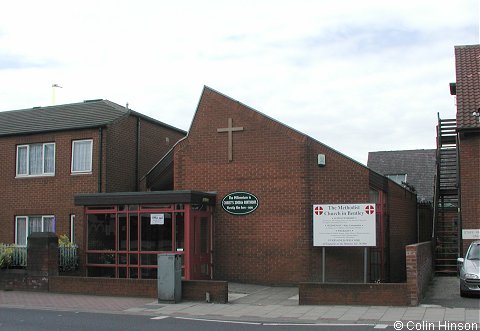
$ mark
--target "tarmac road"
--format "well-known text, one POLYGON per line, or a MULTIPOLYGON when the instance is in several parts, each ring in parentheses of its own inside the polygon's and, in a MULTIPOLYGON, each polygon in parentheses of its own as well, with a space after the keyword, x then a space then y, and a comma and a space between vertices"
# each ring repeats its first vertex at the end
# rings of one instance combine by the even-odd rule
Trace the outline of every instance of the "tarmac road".
POLYGON ((435 277, 425 297, 422 301, 422 305, 436 305, 449 308, 473 308, 480 309, 480 296, 472 297, 461 297, 459 291, 459 279, 456 277, 435 277))
MULTIPOLYGON (((250 322, 220 321, 161 316, 156 317, 137 315, 128 315, 101 313, 24 309, 7 308, 0 310, 0 330, 17 331, 48 331, 55 330, 61 331, 94 330, 111 331, 134 330, 148 331, 153 330, 172 331, 184 330, 207 331, 281 331, 296 330, 300 331, 307 330, 335 330, 361 331, 374 330, 376 324, 362 325, 336 325, 290 324, 286 323, 280 324, 272 323, 250 322)), ((387 330, 392 328, 385 325, 381 328, 387 330)))

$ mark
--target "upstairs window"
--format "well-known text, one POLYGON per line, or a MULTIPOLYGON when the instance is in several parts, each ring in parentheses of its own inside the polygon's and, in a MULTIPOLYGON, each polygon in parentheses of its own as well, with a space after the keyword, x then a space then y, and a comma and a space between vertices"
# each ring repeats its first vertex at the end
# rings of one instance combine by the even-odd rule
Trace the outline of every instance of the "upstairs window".
POLYGON ((16 172, 16 177, 35 176, 53 176, 55 172, 55 143, 45 143, 41 144, 17 145, 16 172))
POLYGON ((77 140, 72 142, 72 164, 71 169, 72 173, 92 173, 92 154, 93 140, 77 140))

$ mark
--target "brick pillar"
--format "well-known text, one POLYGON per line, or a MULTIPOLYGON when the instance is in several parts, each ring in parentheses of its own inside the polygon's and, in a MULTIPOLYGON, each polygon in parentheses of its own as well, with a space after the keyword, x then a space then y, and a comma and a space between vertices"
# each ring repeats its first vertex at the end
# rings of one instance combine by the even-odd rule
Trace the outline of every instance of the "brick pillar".
POLYGON ((433 256, 431 242, 425 242, 406 246, 406 258, 407 280, 407 286, 410 298, 410 304, 413 306, 417 306, 421 301, 428 287, 433 275, 433 256))
POLYGON ((37 233, 33 233, 28 237, 27 258, 27 272, 29 277, 36 277, 47 278, 47 284, 48 282, 48 276, 58 276, 59 270, 59 259, 58 238, 55 233, 47 232, 39 232, 37 233))

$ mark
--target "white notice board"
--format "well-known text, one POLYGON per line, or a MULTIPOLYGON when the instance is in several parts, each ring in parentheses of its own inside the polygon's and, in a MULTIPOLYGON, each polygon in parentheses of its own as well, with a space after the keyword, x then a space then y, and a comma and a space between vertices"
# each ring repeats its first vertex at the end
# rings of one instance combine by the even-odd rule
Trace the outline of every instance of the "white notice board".
POLYGON ((376 221, 375 204, 331 204, 313 205, 313 246, 360 246, 364 247, 371 246, 376 246, 376 221))
POLYGON ((153 225, 164 225, 164 221, 165 219, 164 214, 151 214, 150 219, 150 224, 153 225))

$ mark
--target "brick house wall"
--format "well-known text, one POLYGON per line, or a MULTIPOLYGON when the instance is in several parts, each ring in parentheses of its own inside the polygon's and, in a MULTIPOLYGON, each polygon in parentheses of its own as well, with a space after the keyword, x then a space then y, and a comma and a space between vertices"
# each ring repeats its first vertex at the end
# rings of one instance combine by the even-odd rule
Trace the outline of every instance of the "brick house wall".
MULTIPOLYGON (((478 114, 480 105, 480 82, 478 75, 480 68, 480 44, 473 45, 463 45, 455 46, 456 96, 457 111, 456 116, 458 137, 459 165, 460 198, 461 202, 460 210, 461 230, 470 229, 480 230, 480 224, 480 118, 478 114)), ((460 254, 465 254, 468 247, 472 240, 466 238, 462 243, 463 252, 460 254)))
POLYGON ((130 116, 124 116, 116 121, 105 130, 105 138, 107 143, 106 156, 106 187, 104 192, 114 192, 135 191, 136 180, 135 173, 137 152, 136 151, 137 147, 136 142, 137 140, 136 117, 130 116))
MULTIPOLYGON (((306 281, 317 281, 321 279, 321 248, 313 246, 312 204, 353 203, 367 203, 369 198, 369 172, 366 167, 316 141, 265 116, 238 102, 205 87, 187 138, 176 145, 174 153, 174 188, 216 192, 218 196, 214 223, 214 278, 235 281, 261 283, 288 284, 306 281), (247 191, 259 198, 259 207, 255 212, 242 216, 231 215, 222 210, 220 202, 225 195, 234 191, 247 191), (228 162, 227 133, 217 132, 217 128, 225 128, 230 117, 234 127, 243 127, 243 131, 233 133, 233 161, 228 162), (326 167, 319 167, 316 159, 319 153, 326 154, 326 167)), ((363 248, 329 248, 326 255, 326 281, 363 281, 363 248)), ((405 206, 399 207, 397 212, 403 212, 402 208, 416 204, 415 198, 404 202, 405 206)), ((404 246, 398 254, 404 256, 404 246)), ((415 215, 409 214, 405 217, 412 216, 415 223, 415 215)), ((413 223, 409 219, 407 227, 413 223)), ((398 217, 400 223, 404 218, 398 217)))
POLYGON ((182 131, 176 130, 147 121, 145 119, 135 116, 126 116, 116 121, 106 129, 107 149, 106 155, 107 163, 107 185, 106 192, 129 192, 141 190, 139 184, 140 179, 159 161, 178 140, 184 137, 182 131))
POLYGON ((138 181, 165 155, 172 147, 175 143, 186 135, 186 132, 171 129, 164 126, 160 126, 140 118, 140 132, 139 155, 140 155, 139 162, 138 181))
MULTIPOLYGON (((480 133, 462 133, 460 136, 459 153, 460 175, 461 212, 462 229, 476 229, 480 228, 480 148, 480 133)), ((463 254, 465 254, 468 247, 473 240, 462 240, 463 244, 463 254)))
POLYGON ((56 221, 56 233, 70 235, 70 215, 75 215, 75 241, 80 247, 80 256, 83 260, 84 232, 84 223, 83 208, 74 205, 73 196, 78 193, 113 192, 122 191, 136 191, 136 175, 140 178, 145 170, 152 167, 170 147, 165 144, 160 145, 151 142, 155 139, 164 142, 169 136, 169 143, 173 144, 183 135, 182 131, 158 124, 151 123, 140 117, 140 142, 138 174, 135 169, 137 128, 137 116, 123 116, 106 127, 80 130, 60 131, 49 133, 0 137, 0 186, 2 190, 0 197, 0 243, 15 243, 15 216, 55 215, 56 221), (55 176, 49 176, 16 178, 16 146, 23 144, 48 143, 55 142, 55 176), (71 174, 72 140, 93 139, 92 164, 92 173, 84 174, 71 174), (101 175, 99 171, 100 165, 102 169, 101 175), (101 163, 99 158, 101 153, 101 163))
MULTIPOLYGON (((71 213, 77 215, 76 222, 81 222, 82 208, 73 205, 73 195, 78 192, 95 193, 98 186, 98 153, 99 141, 98 130, 79 130, 76 131, 29 135, 4 137, 0 139, 0 186, 2 190, 0 201, 0 220, 2 224, 0 231, 0 242, 11 243, 15 242, 15 216, 48 215, 56 215, 56 230, 58 234, 69 234, 70 230, 69 222, 71 213), (46 143, 55 141, 55 176, 16 178, 16 146, 23 144, 46 143), (71 166, 72 140, 93 139, 93 169, 92 174, 85 174, 71 175, 71 166)), ((83 242, 83 231, 76 231, 75 241, 79 243, 83 242)))

